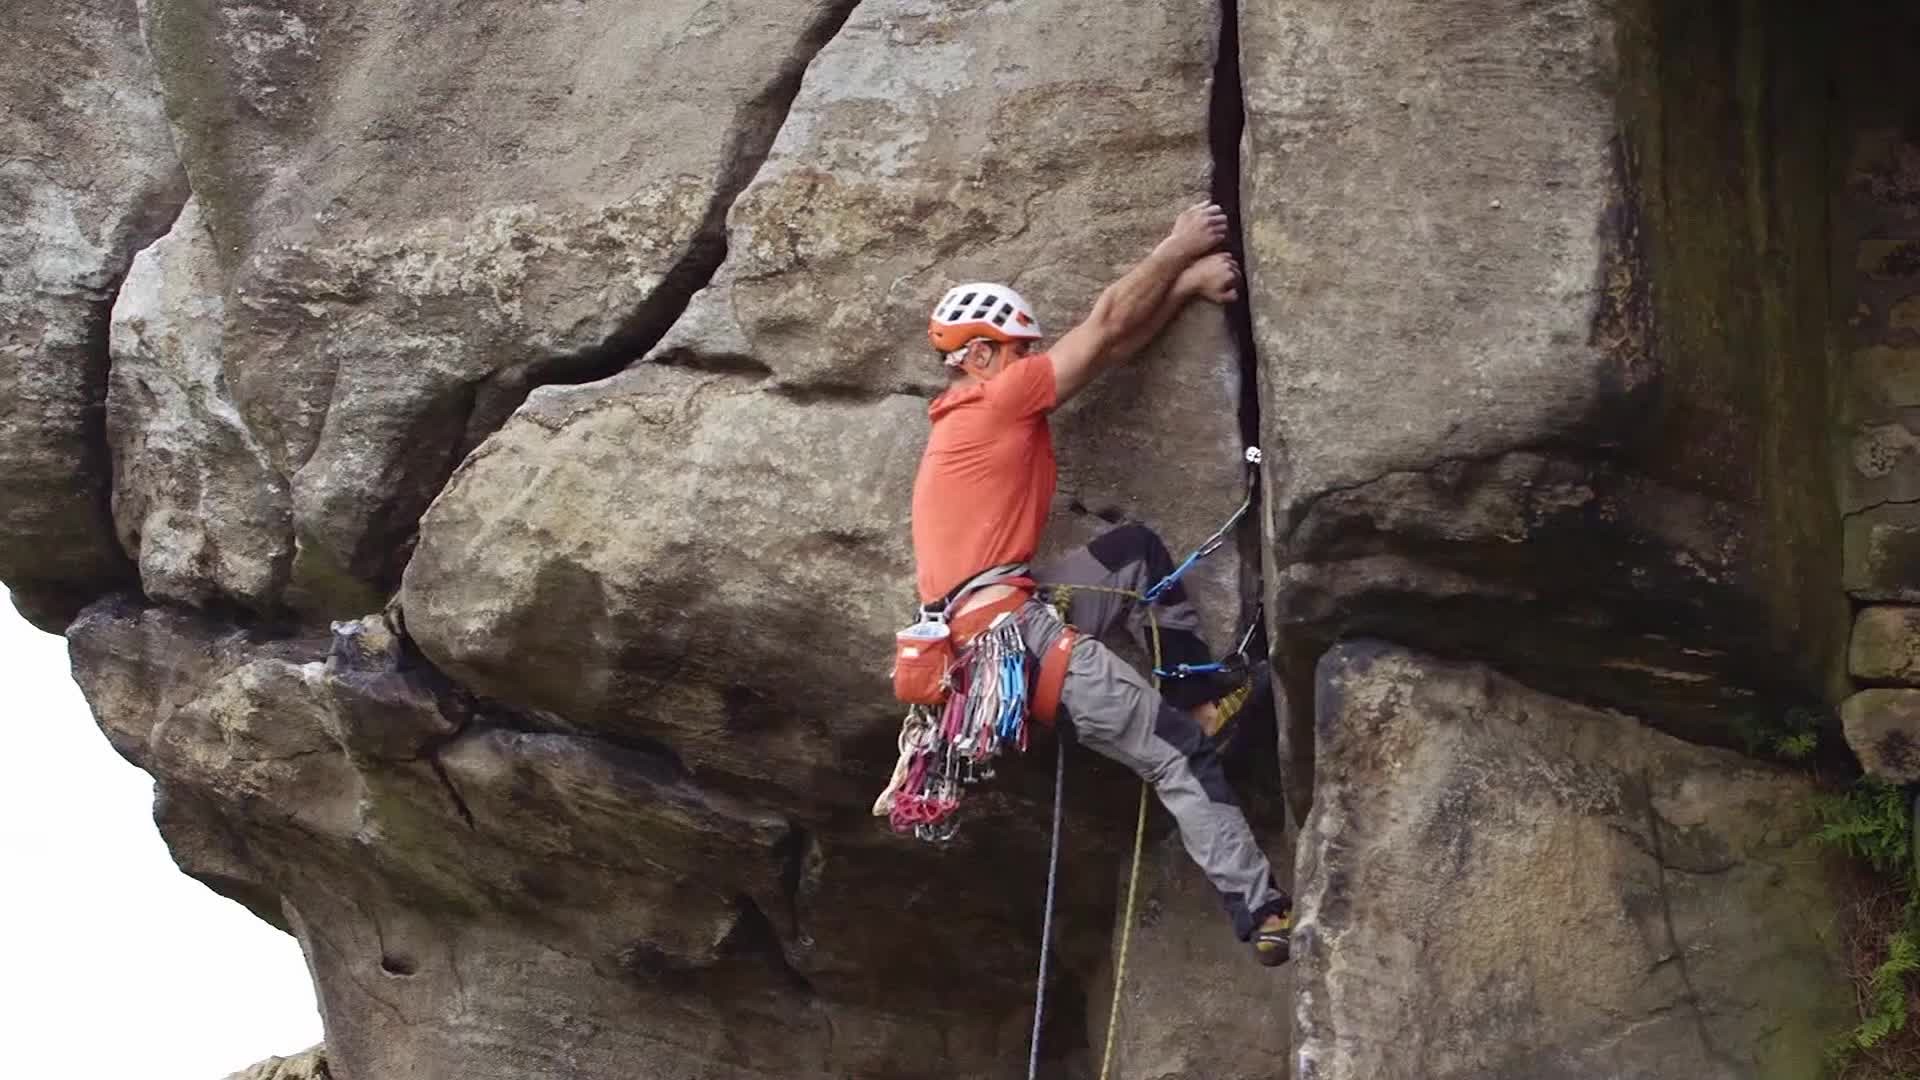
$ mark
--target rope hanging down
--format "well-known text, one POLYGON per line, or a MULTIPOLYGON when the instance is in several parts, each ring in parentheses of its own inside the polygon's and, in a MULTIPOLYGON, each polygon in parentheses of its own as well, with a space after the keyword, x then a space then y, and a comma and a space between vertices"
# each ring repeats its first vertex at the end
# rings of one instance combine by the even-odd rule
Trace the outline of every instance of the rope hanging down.
MULTIPOLYGON (((1124 981, 1143 849, 1150 785, 1143 780, 1140 788, 1135 832, 1118 954, 1115 961, 1114 987, 1101 1062, 1100 1080, 1107 1080, 1124 981)), ((1055 798, 1055 826, 1050 850, 1046 906, 1043 919, 1043 944, 1040 967, 1040 985, 1036 995, 1036 1011, 1027 1080, 1036 1080, 1041 1014, 1048 957, 1047 952, 1056 886, 1059 842, 1059 818, 1063 788, 1064 744, 1062 740, 1055 798)), ((1144 594, 1131 590, 1102 586, 1052 586, 1052 600, 1063 619, 1072 591, 1100 592, 1125 596, 1144 603, 1144 594)), ((1148 604, 1146 610, 1156 674, 1161 664, 1161 641, 1157 618, 1148 604)), ((1157 688, 1159 680, 1157 673, 1153 683, 1157 688)))
MULTIPOLYGON (((1064 623, 1071 593, 1076 590, 1110 593, 1129 597, 1141 603, 1147 615, 1153 654, 1153 682, 1156 689, 1164 676, 1224 670, 1225 664, 1179 665, 1170 673, 1163 668, 1160 632, 1152 603, 1204 557, 1216 551, 1253 506, 1255 491, 1250 473, 1248 496, 1228 521, 1167 576, 1143 593, 1105 586, 1052 586, 1050 596, 1064 623)), ((1099 1073, 1100 1080, 1108 1080, 1133 924, 1148 811, 1149 783, 1141 782, 1134 838, 1110 1008, 1099 1073)), ((1056 890, 1064 785, 1065 741, 1058 742, 1054 805, 1040 961, 1027 1080, 1036 1080, 1056 890)), ((1257 613, 1236 647, 1235 655, 1243 656, 1261 619, 1257 613)), ((1263 458, 1258 447, 1247 447, 1244 457, 1249 466, 1258 466, 1263 458)))
POLYGON ((1036 992, 1028 1071, 1028 1080, 1036 1080, 1052 934, 1052 928, 1063 812, 1064 774, 1066 751, 1066 739, 1057 737, 1054 801, 1039 972, 1036 992))

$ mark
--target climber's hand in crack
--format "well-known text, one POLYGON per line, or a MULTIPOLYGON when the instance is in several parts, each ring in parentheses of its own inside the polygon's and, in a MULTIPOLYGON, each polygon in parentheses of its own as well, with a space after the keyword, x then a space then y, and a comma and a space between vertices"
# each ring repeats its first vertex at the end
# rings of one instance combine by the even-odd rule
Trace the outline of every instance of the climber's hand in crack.
POLYGON ((1225 252, 1218 252, 1204 257, 1190 265, 1176 281, 1175 292, 1185 297, 1197 297, 1222 305, 1234 302, 1239 296, 1240 269, 1232 255, 1225 252))
POLYGON ((1226 212, 1216 203, 1204 202, 1190 207, 1179 215, 1168 235, 1155 250, 1155 254, 1190 262, 1218 249, 1225 243, 1228 233, 1228 220, 1226 212))
MULTIPOLYGON (((1208 260, 1227 240, 1228 222, 1225 210, 1207 201, 1190 207, 1179 215, 1171 231, 1149 256, 1101 293, 1087 319, 1067 333, 1046 353, 1054 370, 1056 405, 1074 396, 1103 371, 1134 354, 1148 344, 1195 294, 1175 286, 1197 265, 1208 260)), ((1205 277, 1194 280, 1210 283, 1218 296, 1223 272, 1237 277, 1237 267, 1229 257, 1223 266, 1217 264, 1201 272, 1205 277)))

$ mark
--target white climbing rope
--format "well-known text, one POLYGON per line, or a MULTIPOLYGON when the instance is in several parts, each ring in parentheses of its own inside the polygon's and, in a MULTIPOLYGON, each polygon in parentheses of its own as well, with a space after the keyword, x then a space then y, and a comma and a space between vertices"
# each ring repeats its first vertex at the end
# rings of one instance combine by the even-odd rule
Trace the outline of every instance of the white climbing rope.
POLYGON ((1027 1079, 1036 1080, 1048 971, 1063 813, 1064 769, 1067 741, 1056 733, 1057 746, 1054 802, 1040 960, 1027 1079))

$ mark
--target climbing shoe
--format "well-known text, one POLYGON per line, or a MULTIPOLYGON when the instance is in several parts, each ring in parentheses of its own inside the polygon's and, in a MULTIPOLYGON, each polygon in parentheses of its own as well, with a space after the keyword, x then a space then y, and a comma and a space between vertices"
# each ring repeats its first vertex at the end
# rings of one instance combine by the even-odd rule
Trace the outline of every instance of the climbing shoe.
POLYGON ((1223 750, 1234 741, 1240 728, 1239 720, 1243 717, 1271 717, 1273 709, 1272 675, 1270 665, 1263 660, 1250 665, 1242 683, 1215 701, 1216 712, 1211 726, 1205 732, 1217 749, 1223 750))
POLYGON ((1267 917, 1255 931, 1252 941, 1257 960, 1264 966, 1276 967, 1287 962, 1290 957, 1290 940, 1293 920, 1291 904, 1284 911, 1267 917))

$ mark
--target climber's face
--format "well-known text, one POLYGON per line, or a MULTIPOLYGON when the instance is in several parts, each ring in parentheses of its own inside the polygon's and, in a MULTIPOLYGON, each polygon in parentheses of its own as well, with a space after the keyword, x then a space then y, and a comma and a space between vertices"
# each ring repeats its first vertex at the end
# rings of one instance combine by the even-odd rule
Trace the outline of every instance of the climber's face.
POLYGON ((1028 355, 1033 343, 1031 339, 1021 339, 1009 342, 995 342, 985 339, 975 339, 968 347, 967 355, 961 366, 968 373, 984 381, 997 375, 1015 360, 1028 355))

